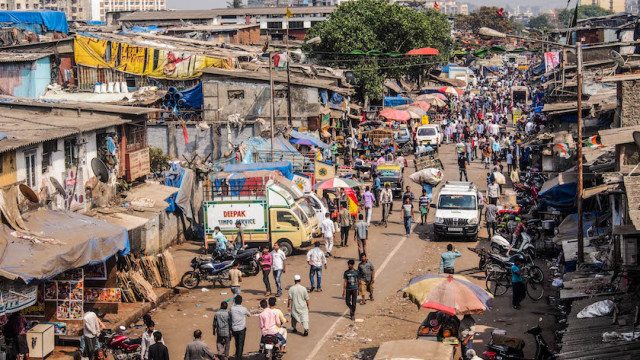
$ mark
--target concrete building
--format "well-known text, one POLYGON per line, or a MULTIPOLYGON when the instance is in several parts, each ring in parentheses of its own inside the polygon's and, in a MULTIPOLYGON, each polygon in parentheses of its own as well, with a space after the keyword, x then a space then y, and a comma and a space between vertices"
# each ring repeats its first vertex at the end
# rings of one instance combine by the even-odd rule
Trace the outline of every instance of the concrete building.
POLYGON ((91 7, 92 13, 91 20, 100 20, 105 21, 107 12, 122 12, 137 11, 141 12, 150 11, 157 11, 166 10, 166 0, 89 0, 93 3, 91 7))
POLYGON ((260 28, 258 24, 227 24, 223 25, 205 25, 185 26, 171 27, 166 29, 166 35, 184 38, 207 41, 216 44, 228 44, 249 45, 262 44, 263 42, 260 33, 260 28))
POLYGON ((156 25, 162 27, 176 27, 188 22, 192 25, 205 25, 212 26, 236 24, 259 24, 262 36, 268 34, 277 39, 283 37, 289 27, 289 37, 303 39, 309 29, 314 25, 327 19, 330 14, 336 9, 332 6, 292 7, 293 17, 285 19, 285 7, 252 8, 228 8, 205 10, 146 11, 135 12, 120 16, 118 22, 124 26, 145 25, 156 25))
POLYGON ((584 6, 589 5, 597 6, 615 13, 620 13, 625 11, 626 7, 626 0, 580 0, 580 5, 584 6))

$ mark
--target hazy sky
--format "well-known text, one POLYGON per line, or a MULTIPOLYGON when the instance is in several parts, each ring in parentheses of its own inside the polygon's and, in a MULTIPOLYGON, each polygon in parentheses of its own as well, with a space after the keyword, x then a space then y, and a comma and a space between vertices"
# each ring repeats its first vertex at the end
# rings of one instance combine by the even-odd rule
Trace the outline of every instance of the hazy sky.
MULTIPOLYGON (((548 8, 558 8, 566 6, 566 0, 472 0, 462 1, 478 5, 511 6, 521 5, 530 6, 539 6, 543 9, 548 8)), ((226 7, 227 1, 225 0, 167 0, 168 8, 173 9, 208 9, 226 7)), ((573 4, 575 0, 572 1, 573 4)))

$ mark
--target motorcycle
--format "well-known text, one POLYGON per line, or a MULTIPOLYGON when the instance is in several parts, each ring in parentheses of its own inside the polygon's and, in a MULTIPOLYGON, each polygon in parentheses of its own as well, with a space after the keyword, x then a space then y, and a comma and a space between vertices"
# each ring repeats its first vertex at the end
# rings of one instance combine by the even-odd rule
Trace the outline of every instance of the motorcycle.
POLYGON ((280 346, 279 341, 276 335, 263 335, 260 341, 259 352, 265 355, 265 359, 269 360, 273 359, 278 360, 283 358, 284 354, 280 350, 280 346))
POLYGON ((112 354, 115 360, 141 360, 141 339, 130 339, 128 336, 121 333, 117 334, 110 329, 102 330, 98 338, 99 342, 104 345, 104 347, 107 352, 112 354))
POLYGON ((525 254, 533 259, 535 256, 535 248, 533 244, 530 236, 525 231, 521 231, 521 238, 520 242, 518 246, 512 246, 510 242, 506 238, 499 234, 494 235, 491 239, 491 247, 492 251, 496 254, 501 254, 520 253, 525 254))
POLYGON ((212 255, 213 259, 219 261, 224 261, 233 260, 239 264, 239 269, 243 274, 245 276, 254 276, 258 274, 260 270, 259 263, 257 259, 259 255, 259 249, 255 248, 249 249, 241 249, 236 252, 229 250, 222 252, 213 249, 212 255))
POLYGON ((201 281, 205 280, 209 281, 214 285, 218 284, 222 287, 227 287, 230 279, 229 276, 229 271, 232 267, 234 263, 234 260, 230 260, 219 262, 210 257, 195 257, 191 262, 191 266, 193 270, 186 272, 182 277, 181 282, 184 287, 188 289, 192 289, 198 286, 201 281))
POLYGON ((524 256, 523 254, 516 254, 506 257, 499 255, 490 253, 485 250, 480 249, 468 248, 471 251, 476 253, 480 258, 478 267, 480 271, 485 271, 485 275, 487 275, 491 272, 497 269, 503 271, 510 271, 512 265, 517 257, 524 257, 525 261, 524 270, 529 278, 536 283, 542 283, 544 280, 544 273, 540 267, 534 264, 532 259, 528 256, 524 256))
MULTIPOLYGON (((524 347, 524 343, 521 339, 502 336, 492 335, 492 339, 486 346, 487 350, 483 352, 484 358, 488 360, 525 360, 522 348, 524 347)), ((542 336, 542 330, 539 324, 525 332, 533 336, 536 342, 536 349, 534 358, 530 360, 555 360, 556 356, 550 349, 550 348, 542 336)))

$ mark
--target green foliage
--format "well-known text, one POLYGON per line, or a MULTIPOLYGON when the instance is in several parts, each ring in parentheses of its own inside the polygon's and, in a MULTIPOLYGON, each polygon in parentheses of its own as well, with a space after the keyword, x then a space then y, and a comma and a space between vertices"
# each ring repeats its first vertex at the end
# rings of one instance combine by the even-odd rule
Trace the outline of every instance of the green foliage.
MULTIPOLYGON (((587 18, 604 16, 613 14, 613 12, 595 5, 586 5, 578 7, 578 20, 586 19, 587 18)), ((560 26, 565 27, 569 27, 575 10, 575 8, 570 8, 564 9, 558 12, 558 21, 560 26)))
POLYGON ((321 43, 306 46, 305 50, 322 65, 326 65, 353 69, 357 79, 359 94, 374 99, 380 99, 382 95, 382 83, 385 77, 394 78, 423 71, 426 63, 432 64, 439 60, 432 57, 392 57, 384 54, 395 53, 403 54, 414 48, 431 47, 437 48, 441 52, 440 59, 446 59, 451 42, 449 23, 444 15, 433 10, 421 11, 391 3, 385 0, 360 0, 344 2, 333 12, 328 20, 315 25, 307 35, 308 39, 318 36, 322 39, 321 43), (354 51, 367 53, 374 50, 383 54, 381 56, 361 55, 353 55, 354 51))
POLYGON ((502 17, 498 15, 498 7, 491 7, 483 6, 468 15, 458 15, 455 20, 456 24, 456 28, 476 32, 482 27, 487 27, 502 32, 508 33, 518 29, 519 27, 514 20, 506 15, 502 17))
POLYGON ((164 154, 163 150, 159 148, 153 147, 149 147, 150 163, 150 167, 152 172, 154 173, 163 171, 167 169, 170 159, 168 155, 164 154))
POLYGON ((552 24, 552 20, 550 18, 548 14, 542 14, 537 16, 530 19, 529 18, 528 26, 529 28, 537 30, 544 31, 548 30, 554 27, 552 24))

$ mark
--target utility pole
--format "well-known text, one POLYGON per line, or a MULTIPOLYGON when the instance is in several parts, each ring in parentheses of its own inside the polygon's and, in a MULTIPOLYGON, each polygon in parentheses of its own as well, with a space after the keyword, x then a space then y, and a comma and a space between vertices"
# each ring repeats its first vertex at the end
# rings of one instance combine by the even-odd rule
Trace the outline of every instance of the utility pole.
POLYGON ((286 67, 287 83, 287 106, 288 124, 291 128, 292 124, 292 116, 291 93, 290 69, 290 62, 292 61, 289 50, 289 46, 288 42, 290 21, 288 16, 286 16, 286 23, 285 45, 287 57, 286 67))
POLYGON ((577 166, 578 170, 577 191, 577 204, 578 220, 577 239, 578 243, 577 258, 578 263, 580 264, 584 263, 584 243, 583 220, 583 135, 582 103, 583 79, 583 66, 581 42, 577 42, 576 45, 577 67, 577 105, 578 109, 577 128, 578 135, 577 146, 577 166))
POLYGON ((271 133, 271 144, 270 148, 271 156, 271 162, 274 158, 274 149, 275 127, 275 120, 274 97, 274 88, 273 75, 272 58, 272 54, 273 53, 269 52, 269 71, 270 93, 270 111, 271 133))

